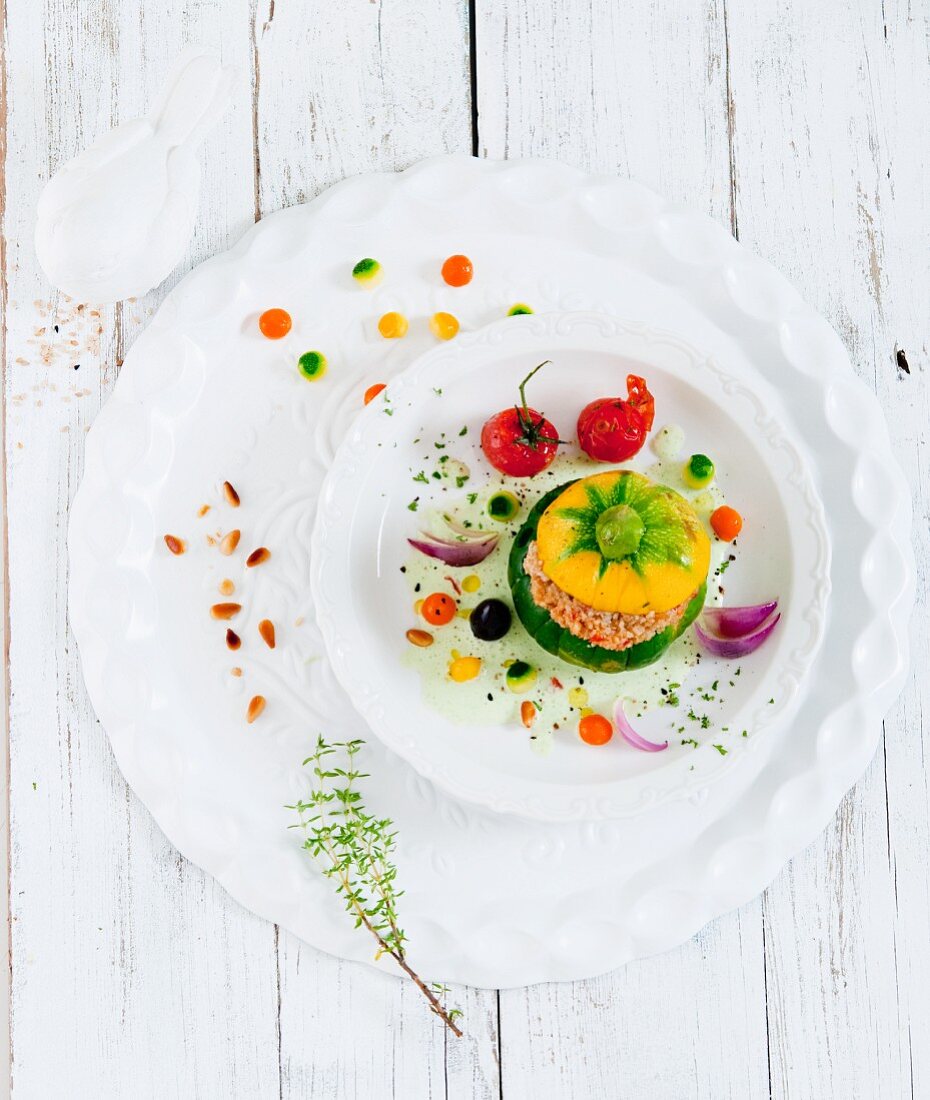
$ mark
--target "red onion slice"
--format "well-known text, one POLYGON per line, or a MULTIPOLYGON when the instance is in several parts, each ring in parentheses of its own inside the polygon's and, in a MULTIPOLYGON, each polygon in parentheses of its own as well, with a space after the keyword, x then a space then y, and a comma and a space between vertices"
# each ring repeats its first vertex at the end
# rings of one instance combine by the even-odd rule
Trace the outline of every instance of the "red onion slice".
POLYGON ((615 703, 613 716, 615 726, 625 740, 634 747, 642 751, 651 752, 659 752, 668 748, 668 741, 661 743, 652 742, 643 737, 632 728, 626 716, 623 704, 623 699, 619 698, 615 703))
MULTIPOLYGON (((443 515, 443 519, 447 526, 461 539, 466 539, 470 541, 481 541, 490 538, 498 538, 492 533, 487 531, 465 526, 448 515, 443 515)), ((428 536, 432 538, 435 536, 428 536)))
POLYGON ((423 554, 441 561, 449 566, 460 567, 475 565, 485 560, 497 546, 499 537, 493 534, 481 542, 471 541, 467 542, 440 540, 427 536, 423 539, 407 539, 408 543, 423 554))
POLYGON ((702 621, 707 631, 720 638, 741 638, 752 633, 768 619, 778 606, 778 599, 757 605, 734 607, 710 608, 703 612, 702 621))
POLYGON ((734 659, 747 656, 759 648, 771 634, 780 619, 780 612, 754 631, 739 638, 721 638, 706 632, 699 623, 695 623, 695 631, 702 649, 711 655, 727 659, 734 659))

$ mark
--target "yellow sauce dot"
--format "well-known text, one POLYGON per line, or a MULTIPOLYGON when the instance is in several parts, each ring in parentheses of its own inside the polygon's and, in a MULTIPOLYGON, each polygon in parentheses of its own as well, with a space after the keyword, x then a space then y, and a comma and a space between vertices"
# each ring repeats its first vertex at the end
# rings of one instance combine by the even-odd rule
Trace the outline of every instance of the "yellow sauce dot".
POLYGON ((415 614, 420 615, 424 601, 423 599, 418 599, 414 604, 414 610, 415 614))
POLYGON ((481 581, 479 576, 475 574, 472 574, 465 577, 461 582, 461 586, 464 591, 471 593, 478 591, 481 585, 481 581))
POLYGON ((471 609, 463 608, 459 608, 456 614, 460 618, 467 620, 470 618, 472 611, 471 609))
POLYGON ((402 314, 394 310, 383 315, 378 322, 378 329, 380 334, 387 339, 393 339, 400 338, 406 335, 409 325, 407 318, 402 314))
POLYGON ((480 658, 474 657, 458 657, 449 663, 449 675, 452 680, 459 683, 473 680, 480 674, 482 662, 480 658))
POLYGON ((583 718, 591 715, 595 713, 593 709, 589 707, 583 707, 580 712, 580 717, 583 718))
POLYGON ((448 340, 454 338, 459 331, 460 326, 459 322, 455 316, 446 312, 437 312, 430 318, 429 325, 431 330, 436 337, 442 340, 448 340))
POLYGON ((576 708, 585 708, 589 700, 589 696, 587 690, 582 687, 574 687, 569 690, 568 697, 570 705, 576 708))

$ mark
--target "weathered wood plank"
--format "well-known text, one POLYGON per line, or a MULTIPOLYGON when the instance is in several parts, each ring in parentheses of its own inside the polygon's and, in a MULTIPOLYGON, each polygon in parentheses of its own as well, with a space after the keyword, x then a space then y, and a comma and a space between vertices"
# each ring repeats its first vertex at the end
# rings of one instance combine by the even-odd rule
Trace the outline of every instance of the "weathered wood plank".
MULTIPOLYGON (((84 433, 112 385, 122 353, 165 289, 142 301, 101 311, 52 295, 35 265, 31 242, 37 191, 50 171, 111 124, 140 112, 150 101, 174 57, 189 39, 213 42, 248 75, 248 3, 105 5, 56 1, 43 6, 15 5, 7 13, 6 73, 10 96, 7 198, 8 283, 6 400, 10 537, 11 695, 13 979, 13 1070, 17 1096, 277 1095, 276 1008, 274 930, 234 906, 220 888, 178 858, 142 806, 128 792, 82 690, 77 656, 66 622, 66 517, 81 472, 84 433)), ((205 172, 202 216, 185 268, 236 238, 252 217, 251 103, 247 75, 232 110, 209 141, 206 155, 215 166, 225 149, 224 172, 205 172)))
POLYGON ((642 1097, 680 1100, 686 1097, 768 1097, 768 1079, 762 977, 763 955, 761 901, 715 922, 681 949, 632 964, 614 974, 588 981, 501 992, 501 1032, 504 1095, 510 1100, 528 1100, 540 1096, 608 1095, 633 1100, 642 1097))
POLYGON ((930 68, 927 50, 930 12, 907 2, 797 5, 768 1, 751 5, 728 5, 728 21, 737 219, 742 240, 782 269, 840 331, 864 380, 877 391, 892 429, 894 447, 918 498, 916 539, 921 580, 915 626, 916 675, 887 721, 884 749, 842 807, 831 829, 767 892, 765 914, 773 1095, 922 1095, 930 1086, 930 1053, 919 1039, 930 1022, 930 905, 926 714, 930 711, 924 655, 927 651, 928 481, 927 303, 930 292, 930 233, 927 144, 917 138, 930 125, 930 68), (894 361, 897 346, 907 350, 911 374, 904 373, 894 361))
MULTIPOLYGON (((584 10, 557 3, 477 5, 479 148, 487 156, 547 155, 595 169, 634 176, 673 198, 704 210, 725 224, 731 224, 725 25, 722 3, 639 3, 620 5, 596 0, 584 10)), ((501 1043, 505 1097, 589 1095, 595 1090, 622 1097, 761 1096, 768 1094, 761 904, 723 918, 678 952, 643 961, 597 981, 501 993, 501 1043)))
POLYGON ((594 0, 584 8, 548 0, 533 3, 479 1, 477 5, 477 55, 479 155, 493 157, 550 156, 582 167, 634 177, 670 198, 703 210, 727 225, 731 219, 726 97, 726 47, 722 0, 639 0, 624 4, 594 0))
MULTIPOLYGON (((254 64, 258 89, 255 113, 256 201, 262 213, 311 198, 339 179, 367 171, 400 169, 429 154, 471 149, 471 114, 468 57, 467 3, 447 0, 426 7, 411 0, 353 1, 347 4, 259 5, 254 27, 254 64)), ((280 937, 282 1095, 497 1097, 497 995, 455 988, 450 997, 466 1011, 469 1036, 460 1042, 444 1034, 417 991, 379 973, 329 958, 284 934, 280 937)))

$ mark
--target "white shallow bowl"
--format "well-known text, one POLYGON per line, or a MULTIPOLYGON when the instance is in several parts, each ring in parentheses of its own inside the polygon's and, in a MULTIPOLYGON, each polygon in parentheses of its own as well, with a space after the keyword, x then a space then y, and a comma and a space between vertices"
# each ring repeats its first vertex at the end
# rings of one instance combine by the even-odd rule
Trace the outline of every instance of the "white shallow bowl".
POLYGON ((715 916, 752 898, 826 823, 879 744, 882 717, 900 689, 907 670, 907 621, 913 597, 909 494, 875 398, 853 374, 842 342, 777 272, 754 257, 706 217, 681 210, 636 184, 539 161, 493 162, 442 156, 403 172, 349 179, 312 202, 265 218, 233 250, 201 265, 178 285, 128 354, 114 392, 89 433, 84 475, 71 515, 69 608, 89 695, 128 782, 181 853, 216 877, 242 904, 333 954, 371 964, 373 951, 300 850, 283 806, 307 790, 301 762, 319 730, 333 739, 364 734, 364 724, 328 664, 309 592, 310 538, 321 482, 371 383, 390 380, 433 343, 424 319, 437 309, 454 309, 466 332, 487 325, 520 300, 539 312, 585 310, 636 318, 652 330, 672 330, 747 385, 770 384, 773 417, 801 440, 827 514, 834 596, 800 716, 779 734, 779 749, 756 771, 757 753, 711 786, 632 818, 550 824, 490 813, 447 797, 372 736, 365 751, 369 806, 397 821, 404 922, 417 968, 433 977, 492 987, 584 978, 678 944, 715 916), (234 525, 277 550, 268 570, 248 581, 242 679, 231 680, 221 629, 205 612, 227 567, 202 541, 204 531, 234 525), (296 323, 289 339, 273 344, 257 335, 256 313, 274 304, 290 307, 296 323), (476 261, 474 283, 453 293, 439 279, 439 258, 462 250, 476 261), (352 263, 365 254, 379 258, 388 273, 382 286, 366 295, 348 276, 352 263), (326 378, 310 386, 297 375, 293 361, 307 348, 325 349, 331 364, 326 378), (403 309, 412 320, 408 337, 385 346, 373 321, 387 309, 403 309), (274 654, 255 644, 255 618, 265 613, 282 624, 274 654), (256 686, 270 699, 260 723, 244 725, 245 701, 256 686), (228 477, 242 490, 242 506, 233 519, 220 502, 219 484, 228 477), (159 539, 168 530, 190 538, 189 554, 173 560, 159 539), (214 508, 198 527, 195 513, 207 499, 214 508))
MULTIPOLYGON (((760 379, 747 386, 681 339, 600 314, 550 314, 509 318, 427 352, 389 385, 390 405, 374 402, 359 416, 336 456, 323 487, 311 549, 314 602, 334 671, 377 736, 449 795, 494 811, 553 821, 608 818, 638 813, 671 798, 685 798, 742 765, 746 754, 757 752, 799 706, 805 678, 822 637, 829 591, 829 544, 822 507, 798 442, 770 412, 774 396, 760 379), (728 500, 745 503, 746 527, 740 537, 740 568, 727 579, 727 602, 736 605, 778 597, 782 619, 765 648, 739 663, 742 673, 715 719, 715 729, 696 751, 675 737, 663 753, 640 753, 619 739, 595 752, 564 726, 547 755, 531 752, 527 737, 505 736, 500 724, 483 723, 480 710, 466 726, 438 713, 423 696, 419 671, 404 664, 404 630, 412 623, 408 583, 401 570, 426 512, 451 508, 457 496, 433 480, 424 486, 411 480, 441 434, 449 441, 443 453, 464 462, 472 472, 467 489, 479 489, 494 473, 479 448, 481 426, 492 412, 512 406, 519 382, 534 365, 548 358, 552 363, 533 378, 531 403, 551 415, 561 436, 572 437, 579 412, 591 400, 623 390, 628 372, 644 376, 657 403, 657 427, 670 422, 683 427, 688 450, 711 452, 728 500), (408 505, 418 496, 417 513, 408 505)), ((635 723, 639 732, 656 741, 668 737, 668 708, 655 708, 635 723)), ((727 678, 736 666, 707 657, 695 677, 727 678)), ((641 469, 656 459, 647 445, 632 465, 641 469)), ((540 651, 527 638, 524 658, 532 663, 540 651)), ((481 680, 495 687, 489 657, 481 680)), ((505 535, 495 553, 508 555, 511 539, 505 535)), ((560 676, 573 678, 580 670, 564 663, 560 676)), ((626 674, 616 675, 616 695, 623 695, 626 674)), ((553 485, 536 479, 537 497, 553 485)))

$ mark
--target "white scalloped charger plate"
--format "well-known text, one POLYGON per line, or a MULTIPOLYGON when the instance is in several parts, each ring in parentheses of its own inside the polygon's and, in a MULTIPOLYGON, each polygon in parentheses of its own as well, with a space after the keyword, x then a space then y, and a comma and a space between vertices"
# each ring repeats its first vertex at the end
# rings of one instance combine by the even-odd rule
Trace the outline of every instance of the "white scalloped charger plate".
POLYGON ((779 733, 779 749, 758 772, 745 766, 688 798, 624 820, 549 824, 490 814, 449 799, 373 738, 367 749, 371 805, 398 821, 405 921, 417 965, 432 976, 489 986, 583 978, 679 943, 715 916, 755 896, 790 856, 815 837, 875 752, 883 714, 903 684, 907 666, 907 621, 913 594, 909 496, 875 399, 853 375, 842 342, 781 277, 708 219, 670 206, 641 186, 544 162, 497 163, 442 156, 399 174, 350 179, 309 204, 265 218, 230 252, 201 265, 174 290, 128 355, 114 393, 88 436, 85 475, 72 510, 70 612, 89 693, 126 778, 181 853, 213 874, 243 904, 331 953, 372 963, 371 951, 296 845, 283 805, 306 789, 299 762, 319 729, 333 738, 359 733, 361 722, 326 661, 309 594, 309 542, 320 484, 370 382, 386 381, 432 344, 424 318, 438 308, 454 309, 467 332, 498 318, 513 301, 529 301, 538 311, 597 310, 673 332, 747 384, 760 377, 773 387, 772 417, 802 440, 824 506, 834 551, 829 572, 835 593, 800 717, 779 733), (207 611, 225 574, 243 596, 241 678, 229 676, 232 659, 207 611), (274 551, 268 566, 246 572, 240 555, 221 559, 203 536, 234 525, 243 531, 243 551, 262 542, 274 551), (255 314, 271 304, 290 307, 296 324, 289 339, 273 344, 256 335, 255 314), (458 250, 473 256, 477 274, 470 287, 451 292, 437 276, 440 258, 458 250), (347 270, 363 254, 382 259, 388 278, 370 296, 352 284, 347 270), (374 329, 378 314, 399 307, 413 319, 409 336, 386 347, 374 329), (331 369, 322 381, 308 385, 294 371, 294 358, 309 347, 327 351, 331 369), (279 646, 273 653, 256 642, 256 619, 266 615, 279 623, 279 646), (270 702, 252 727, 242 721, 247 698, 258 689, 270 702), (244 500, 234 515, 222 504, 218 486, 228 477, 244 500), (167 531, 188 537, 190 551, 173 559, 160 538, 167 531))
MULTIPOLYGON (((829 588, 829 544, 822 507, 798 443, 772 415, 770 387, 759 379, 747 387, 680 339, 596 313, 547 314, 506 319, 429 351, 390 383, 388 404, 374 402, 359 416, 335 457, 321 494, 311 551, 313 589, 318 621, 337 676, 376 735, 447 794, 491 810, 551 821, 624 817, 674 798, 688 798, 740 765, 764 736, 783 726, 801 704, 802 686, 823 634, 829 588), (712 451, 727 499, 742 504, 748 519, 739 541, 741 566, 725 578, 731 606, 779 596, 780 624, 764 650, 740 663, 741 672, 698 750, 674 736, 662 754, 640 753, 619 741, 594 752, 568 730, 553 739, 549 754, 531 753, 527 737, 506 736, 499 723, 481 722, 480 704, 466 726, 432 707, 422 690, 419 670, 404 663, 403 631, 410 622, 410 593, 402 568, 411 555, 406 537, 416 535, 424 512, 448 510, 466 490, 451 495, 442 481, 413 482, 440 436, 444 452, 473 471, 466 488, 479 491, 494 475, 479 447, 480 427, 491 411, 510 406, 521 377, 545 358, 552 361, 533 381, 532 402, 552 415, 559 434, 570 436, 581 408, 596 396, 614 392, 629 372, 645 376, 656 400, 658 423, 682 426, 689 450, 712 451), (417 514, 408 508, 416 493, 417 514)), ((635 723, 644 736, 657 741, 669 738, 669 708, 653 708, 635 723)), ((679 691, 683 697, 699 678, 726 681, 736 666, 706 658, 679 691)), ((484 657, 479 692, 496 687, 492 647, 474 646, 484 657)), ((632 466, 645 469, 656 458, 647 446, 632 466)), ((624 694, 629 677, 621 674, 610 682, 617 695, 624 694)), ((524 640, 526 660, 533 662, 536 645, 516 626, 524 640)), ((510 729, 521 729, 514 699, 510 729)), ((494 553, 508 554, 511 531, 494 553)), ((537 498, 553 485, 535 480, 537 498)), ((578 671, 565 664, 563 678, 578 671)))

